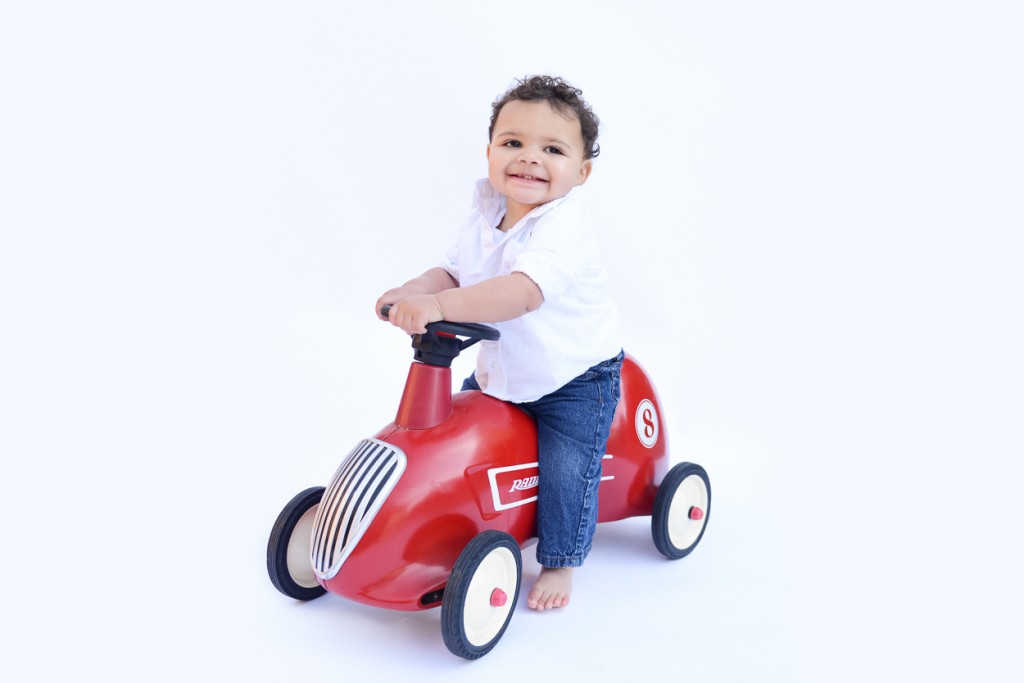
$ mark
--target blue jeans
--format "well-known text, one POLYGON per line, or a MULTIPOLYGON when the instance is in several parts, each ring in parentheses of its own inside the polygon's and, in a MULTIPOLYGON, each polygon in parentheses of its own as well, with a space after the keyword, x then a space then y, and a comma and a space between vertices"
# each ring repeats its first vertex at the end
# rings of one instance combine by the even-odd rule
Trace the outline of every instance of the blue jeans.
MULTIPOLYGON (((612 421, 620 393, 620 375, 623 356, 621 351, 616 357, 600 363, 555 391, 535 401, 517 404, 536 420, 538 437, 539 482, 537 509, 538 543, 536 554, 538 563, 545 567, 576 567, 581 565, 591 548, 598 516, 598 490, 601 478, 601 468, 612 421)), ((474 374, 463 382, 462 390, 480 390, 474 374)))

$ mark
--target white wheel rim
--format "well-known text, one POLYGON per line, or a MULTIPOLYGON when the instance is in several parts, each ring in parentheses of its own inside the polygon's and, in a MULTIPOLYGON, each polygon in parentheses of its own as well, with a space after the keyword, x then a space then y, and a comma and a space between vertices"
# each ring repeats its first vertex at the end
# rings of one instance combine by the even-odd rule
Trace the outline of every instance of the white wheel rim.
POLYGON ((313 529, 318 506, 315 505, 305 512, 295 526, 288 540, 287 555, 287 568, 289 576, 299 586, 305 588, 312 588, 318 585, 314 573, 310 556, 313 529))
POLYGON ((709 495, 708 489, 702 477, 695 473, 684 478, 673 495, 668 517, 668 536, 673 546, 680 550, 685 550, 697 542, 706 522, 708 509, 709 495), (697 507, 701 512, 700 519, 691 519, 690 510, 697 507))
POLYGON ((463 627, 467 639, 474 647, 481 647, 492 641, 501 631, 514 605, 519 578, 519 573, 514 555, 508 548, 500 547, 491 551, 479 564, 468 587, 463 612, 463 627), (504 605, 494 607, 491 598, 496 588, 508 595, 504 605))

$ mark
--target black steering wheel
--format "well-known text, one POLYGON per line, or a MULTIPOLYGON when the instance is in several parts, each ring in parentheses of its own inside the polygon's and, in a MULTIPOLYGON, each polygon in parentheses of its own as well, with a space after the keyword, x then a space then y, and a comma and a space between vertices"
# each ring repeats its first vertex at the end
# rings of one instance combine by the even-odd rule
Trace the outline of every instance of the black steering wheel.
MULTIPOLYGON (((495 341, 500 338, 500 332, 496 329, 487 325, 476 323, 465 323, 446 321, 440 321, 426 324, 426 329, 430 332, 466 337, 476 341, 482 340, 495 341)), ((381 315, 387 317, 392 305, 384 305, 381 310, 381 315)))

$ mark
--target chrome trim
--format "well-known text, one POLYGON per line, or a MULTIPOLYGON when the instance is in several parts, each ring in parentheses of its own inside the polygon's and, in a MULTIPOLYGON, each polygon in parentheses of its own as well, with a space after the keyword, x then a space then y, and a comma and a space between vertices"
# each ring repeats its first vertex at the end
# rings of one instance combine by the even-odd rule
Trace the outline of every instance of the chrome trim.
POLYGON ((330 580, 336 575, 367 529, 406 469, 407 459, 403 451, 387 443, 374 439, 364 439, 350 452, 333 476, 322 498, 314 524, 311 546, 311 561, 315 573, 321 580, 330 580))

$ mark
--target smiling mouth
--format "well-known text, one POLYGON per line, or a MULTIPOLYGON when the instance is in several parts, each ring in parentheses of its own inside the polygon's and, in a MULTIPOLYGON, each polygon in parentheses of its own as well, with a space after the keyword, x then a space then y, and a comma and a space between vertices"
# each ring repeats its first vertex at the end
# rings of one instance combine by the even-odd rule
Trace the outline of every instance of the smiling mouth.
POLYGON ((545 179, 537 177, 531 175, 519 174, 512 174, 512 177, 527 181, 534 182, 547 182, 545 179))

